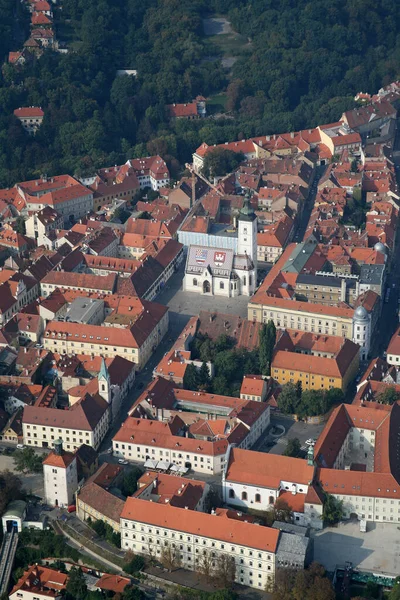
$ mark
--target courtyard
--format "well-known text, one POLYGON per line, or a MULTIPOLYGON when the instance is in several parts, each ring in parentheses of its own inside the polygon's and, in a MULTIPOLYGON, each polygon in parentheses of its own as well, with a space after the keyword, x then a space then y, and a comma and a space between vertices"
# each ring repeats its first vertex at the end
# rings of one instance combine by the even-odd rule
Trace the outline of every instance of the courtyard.
POLYGON ((328 571, 333 572, 337 566, 344 566, 345 562, 351 562, 354 569, 360 569, 381 574, 398 575, 400 567, 400 540, 398 528, 395 524, 381 523, 368 523, 366 534, 359 531, 359 522, 354 520, 341 523, 336 527, 330 527, 314 532, 314 560, 322 564, 328 571))

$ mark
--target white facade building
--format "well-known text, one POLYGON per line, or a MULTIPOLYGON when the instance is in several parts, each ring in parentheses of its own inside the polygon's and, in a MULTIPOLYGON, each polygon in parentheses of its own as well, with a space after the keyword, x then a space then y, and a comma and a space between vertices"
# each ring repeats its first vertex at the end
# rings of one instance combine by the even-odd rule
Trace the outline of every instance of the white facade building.
POLYGON ((188 251, 183 284, 183 290, 211 296, 217 295, 227 297, 235 297, 241 295, 251 296, 255 291, 257 284, 257 219, 247 199, 239 215, 238 225, 237 254, 230 248, 214 248, 207 246, 190 246, 188 251))
POLYGON ((278 530, 230 518, 229 510, 219 509, 212 514, 201 513, 164 504, 153 503, 135 498, 128 498, 122 513, 120 523, 122 550, 132 550, 135 554, 154 555, 159 561, 167 551, 176 563, 189 570, 201 570, 204 561, 209 561, 211 570, 215 569, 218 559, 222 555, 234 558, 236 570, 235 578, 238 583, 263 590, 274 581, 276 554, 279 544, 280 533, 278 530))
POLYGON ((46 458, 43 463, 45 501, 50 506, 56 506, 64 508, 73 503, 74 495, 78 487, 77 462, 75 454, 68 452, 64 452, 62 448, 62 441, 59 440, 54 443, 54 450, 46 458))

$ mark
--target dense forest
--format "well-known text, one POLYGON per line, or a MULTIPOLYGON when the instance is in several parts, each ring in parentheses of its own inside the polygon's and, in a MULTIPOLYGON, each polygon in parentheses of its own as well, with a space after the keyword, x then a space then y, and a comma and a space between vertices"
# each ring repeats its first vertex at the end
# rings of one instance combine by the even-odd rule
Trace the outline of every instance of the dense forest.
MULTIPOLYGON (((373 92, 400 75, 400 15, 397 0, 383 0, 378 3, 368 0, 251 0, 112 0, 62 0, 62 9, 56 8, 55 28, 58 39, 63 39, 66 22, 73 38, 68 55, 49 51, 17 68, 4 64, 0 78, 0 186, 13 185, 16 181, 44 173, 90 173, 97 167, 121 162, 128 158, 159 152, 168 162, 175 176, 201 141, 214 143, 267 133, 291 130, 336 120, 344 109, 352 106, 354 94, 359 91, 373 92), (238 53, 231 71, 223 69, 217 47, 213 49, 203 31, 202 18, 211 12, 224 14, 248 42, 238 53), (229 117, 199 121, 168 121, 165 103, 189 101, 199 94, 209 97, 223 93, 229 117), (29 138, 12 114, 15 107, 39 105, 45 110, 44 123, 34 138, 29 138), (138 77, 116 77, 116 70, 123 68, 137 69, 138 77)), ((8 51, 21 48, 21 33, 29 23, 16 0, 0 0, 1 15, 0 60, 5 60, 8 51)))

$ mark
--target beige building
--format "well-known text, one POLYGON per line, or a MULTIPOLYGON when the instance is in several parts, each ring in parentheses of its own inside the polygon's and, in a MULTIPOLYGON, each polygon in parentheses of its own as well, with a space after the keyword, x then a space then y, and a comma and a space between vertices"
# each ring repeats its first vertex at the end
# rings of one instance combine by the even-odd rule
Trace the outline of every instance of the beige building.
POLYGON ((149 460, 156 461, 165 461, 186 469, 192 469, 197 472, 208 474, 218 474, 222 472, 225 461, 225 456, 228 445, 228 440, 224 439, 217 441, 200 440, 192 437, 185 437, 182 433, 183 421, 176 417, 170 422, 164 422, 128 417, 113 439, 113 455, 127 460, 144 463, 149 460))
POLYGON ((78 491, 76 498, 76 513, 79 519, 86 522, 89 518, 93 521, 101 520, 111 526, 117 534, 120 529, 120 517, 125 503, 120 497, 116 496, 109 491, 110 487, 116 484, 123 470, 121 466, 108 463, 103 463, 99 469, 90 478, 78 491))
POLYGON ((116 286, 116 275, 112 273, 105 276, 96 275, 92 275, 84 273, 56 271, 52 270, 41 281, 41 288, 42 294, 45 298, 55 290, 61 288, 67 290, 76 290, 88 292, 99 292, 103 294, 112 294, 116 286))
POLYGON ((60 439, 64 447, 69 451, 76 451, 83 443, 97 450, 109 428, 111 417, 110 405, 98 394, 92 396, 87 394, 82 400, 76 403, 67 410, 34 406, 25 406, 22 423, 23 437, 23 443, 28 446, 51 448, 56 440, 60 439))
POLYGON ((130 323, 128 315, 110 315, 107 319, 106 324, 100 325, 86 325, 77 323, 53 321, 49 322, 44 332, 43 341, 44 348, 62 354, 79 354, 99 356, 106 358, 112 358, 119 355, 137 364, 139 369, 143 368, 161 341, 168 330, 168 308, 159 304, 153 303, 138 316, 133 312, 130 323))

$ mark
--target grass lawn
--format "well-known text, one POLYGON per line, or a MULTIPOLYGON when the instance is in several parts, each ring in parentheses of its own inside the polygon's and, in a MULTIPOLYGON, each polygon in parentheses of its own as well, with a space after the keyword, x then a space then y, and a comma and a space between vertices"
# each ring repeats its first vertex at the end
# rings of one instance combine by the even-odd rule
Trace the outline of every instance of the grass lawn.
POLYGON ((211 55, 218 54, 219 56, 230 57, 239 56, 245 51, 248 44, 247 38, 240 34, 233 32, 233 33, 208 36, 204 41, 211 55))
POLYGON ((224 112, 226 109, 226 103, 227 99, 226 94, 220 93, 210 97, 207 101, 207 110, 208 114, 214 114, 220 112, 224 112))

